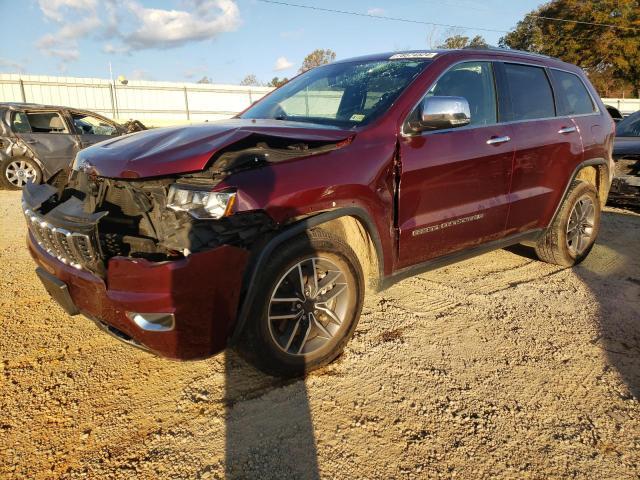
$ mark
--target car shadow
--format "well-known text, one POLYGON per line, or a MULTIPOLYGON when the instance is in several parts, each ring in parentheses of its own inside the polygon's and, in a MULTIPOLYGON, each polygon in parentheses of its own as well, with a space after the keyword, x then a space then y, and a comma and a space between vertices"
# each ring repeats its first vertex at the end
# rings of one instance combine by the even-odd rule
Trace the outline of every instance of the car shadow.
MULTIPOLYGON (((572 268, 572 272, 585 284, 597 302, 598 335, 591 339, 591 343, 598 346, 603 352, 607 361, 603 369, 603 374, 613 368, 627 387, 627 392, 618 392, 623 399, 640 399, 640 216, 628 211, 618 210, 602 212, 599 236, 594 247, 586 259, 580 264, 572 268)), ((532 259, 537 259, 533 248, 520 245, 507 248, 510 252, 532 259)))
POLYGON ((228 350, 225 357, 225 478, 234 479, 277 478, 320 479, 315 437, 307 390, 304 379, 284 380, 271 377, 255 369, 232 351, 228 350), (260 399, 269 396, 268 404, 260 399))
MULTIPOLYGON (((316 441, 305 378, 289 379, 276 378, 263 373, 244 360, 231 348, 227 348, 225 355, 225 479, 290 478, 315 480, 320 478, 317 457, 316 441), (268 396, 268 402, 260 401, 268 396)), ((261 194, 268 196, 274 189, 276 178, 270 166, 251 172, 252 181, 259 182, 261 194)), ((269 212, 289 219, 303 213, 280 207, 272 207, 269 212)), ((255 254, 249 261, 250 266, 257 257, 257 253, 271 237, 266 233, 259 241, 255 254)), ((243 299, 252 279, 246 278, 243 299)), ((258 320, 248 316, 247 322, 258 320)))

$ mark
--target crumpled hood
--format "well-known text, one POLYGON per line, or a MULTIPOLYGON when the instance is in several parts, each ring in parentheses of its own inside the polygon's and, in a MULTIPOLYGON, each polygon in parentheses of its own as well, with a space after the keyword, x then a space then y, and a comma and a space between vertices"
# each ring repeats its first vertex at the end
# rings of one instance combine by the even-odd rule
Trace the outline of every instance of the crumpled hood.
POLYGON ((153 129, 107 140, 79 152, 73 167, 94 173, 100 176, 114 178, 135 178, 152 177, 201 171, 206 167, 213 154, 228 146, 255 134, 303 141, 316 141, 339 142, 353 136, 353 131, 325 125, 271 120, 233 119, 229 120, 179 127, 153 129))

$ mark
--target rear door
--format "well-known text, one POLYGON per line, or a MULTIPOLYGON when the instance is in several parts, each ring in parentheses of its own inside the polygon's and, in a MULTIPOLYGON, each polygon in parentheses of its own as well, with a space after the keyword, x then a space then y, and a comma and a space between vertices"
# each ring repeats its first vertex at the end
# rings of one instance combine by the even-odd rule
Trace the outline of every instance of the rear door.
POLYGON ((61 113, 54 110, 27 110, 23 112, 14 112, 12 119, 12 124, 20 123, 24 124, 15 135, 21 139, 30 147, 46 169, 45 178, 70 165, 78 150, 78 140, 61 113))
POLYGON ((551 218, 568 179, 575 166, 582 160, 583 150, 579 131, 571 117, 558 117, 548 71, 542 66, 507 62, 498 64, 500 72, 499 84, 501 91, 507 92, 509 100, 506 120, 512 125, 512 140, 515 151, 512 183, 509 196, 510 208, 505 235, 546 227, 547 220, 551 218))
POLYGON ((102 117, 83 112, 71 111, 69 113, 75 129, 80 141, 81 148, 85 148, 89 146, 111 138, 121 134, 120 129, 112 122, 102 117))
POLYGON ((440 96, 462 96, 470 103, 471 123, 463 127, 429 132, 403 137, 400 144, 401 172, 398 218, 399 236, 399 268, 404 267, 495 239, 503 236, 508 210, 508 196, 513 155, 510 126, 499 124, 498 100, 492 62, 475 61, 456 64, 442 75, 426 94, 440 96))

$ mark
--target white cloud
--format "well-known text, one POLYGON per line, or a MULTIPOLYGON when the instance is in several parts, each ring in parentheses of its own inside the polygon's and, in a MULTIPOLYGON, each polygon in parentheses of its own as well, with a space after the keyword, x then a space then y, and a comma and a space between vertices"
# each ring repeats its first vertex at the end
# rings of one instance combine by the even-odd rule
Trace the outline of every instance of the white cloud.
POLYGON ((127 6, 136 18, 138 24, 135 30, 123 36, 124 42, 134 49, 167 48, 177 47, 193 41, 205 40, 214 38, 221 33, 234 30, 240 25, 240 14, 237 6, 233 0, 201 0, 192 3, 195 8, 191 12, 180 10, 167 10, 152 8, 146 8, 134 1, 128 1, 127 6))
POLYGON ((143 49, 162 49, 178 47, 192 42, 212 39, 222 33, 237 29, 241 22, 239 10, 235 0, 181 0, 182 9, 147 8, 137 0, 37 0, 44 18, 57 25, 57 30, 42 36, 34 44, 46 54, 61 59, 61 70, 69 62, 79 59, 79 39, 92 38, 105 41, 101 51, 110 54, 121 54, 143 49))
POLYGON ((385 15, 386 11, 384 9, 376 7, 366 10, 368 15, 379 16, 385 15))
POLYGON ((70 12, 67 10, 86 11, 94 11, 96 6, 96 0, 39 0, 38 3, 40 8, 47 19, 57 22, 63 22, 65 19, 65 14, 70 12))
POLYGON ((3 69, 16 71, 21 73, 24 72, 25 68, 25 64, 20 62, 4 58, 0 58, 0 69, 3 69))
POLYGON ((282 56, 278 57, 275 63, 274 68, 275 71, 280 71, 290 69, 293 65, 293 63, 289 61, 286 57, 282 56))

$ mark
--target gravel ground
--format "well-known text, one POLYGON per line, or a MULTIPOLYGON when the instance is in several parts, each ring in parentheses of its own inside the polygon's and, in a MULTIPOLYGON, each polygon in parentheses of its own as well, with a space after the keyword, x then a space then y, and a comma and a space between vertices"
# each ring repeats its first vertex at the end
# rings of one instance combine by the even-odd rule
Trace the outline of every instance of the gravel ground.
POLYGON ((610 209, 603 215, 601 237, 588 259, 574 270, 536 262, 527 248, 500 250, 472 260, 403 281, 382 294, 368 297, 356 335, 340 360, 303 380, 285 382, 266 377, 230 353, 204 361, 181 363, 164 360, 117 342, 82 317, 69 317, 50 300, 38 280, 24 244, 25 229, 16 192, 0 191, 0 323, 3 331, 0 346, 0 476, 10 478, 410 478, 639 478, 640 466, 640 214, 610 209))

